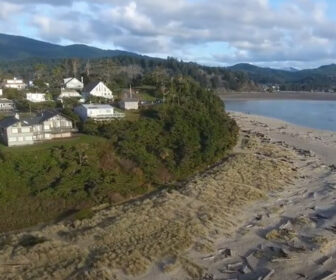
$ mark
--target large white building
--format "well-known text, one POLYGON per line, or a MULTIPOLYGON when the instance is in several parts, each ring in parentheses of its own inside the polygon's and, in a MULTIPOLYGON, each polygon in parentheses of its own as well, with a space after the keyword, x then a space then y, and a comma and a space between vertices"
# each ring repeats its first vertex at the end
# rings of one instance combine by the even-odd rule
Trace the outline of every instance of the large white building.
POLYGON ((46 94, 42 93, 27 93, 26 95, 26 99, 31 102, 38 103, 47 101, 46 100, 46 94))
POLYGON ((18 114, 14 117, 10 117, 0 120, 0 139, 8 146, 17 146, 30 145, 41 141, 45 141, 60 138, 67 138, 72 136, 72 133, 78 131, 73 126, 73 122, 63 115, 55 111, 47 111, 34 117, 30 117, 21 119, 18 114))
POLYGON ((82 81, 80 81, 76 78, 65 78, 63 82, 63 84, 64 88, 68 89, 81 90, 84 88, 83 78, 82 81))
POLYGON ((0 90, 0 96, 4 95, 3 94, 3 90, 1 88, 0 90))
POLYGON ((113 93, 104 83, 100 81, 101 82, 94 82, 87 85, 83 90, 82 94, 85 99, 88 99, 90 96, 99 97, 112 100, 113 98, 113 93))
POLYGON ((5 81, 4 86, 6 88, 11 88, 20 90, 25 89, 27 85, 26 85, 22 79, 17 79, 15 76, 14 79, 9 79, 5 81))
POLYGON ((116 118, 122 118, 126 115, 124 113, 120 113, 115 111, 115 108, 107 104, 84 104, 77 106, 74 110, 76 114, 78 114, 80 118, 84 121, 88 119, 92 119, 96 121, 101 121, 110 120, 116 118))

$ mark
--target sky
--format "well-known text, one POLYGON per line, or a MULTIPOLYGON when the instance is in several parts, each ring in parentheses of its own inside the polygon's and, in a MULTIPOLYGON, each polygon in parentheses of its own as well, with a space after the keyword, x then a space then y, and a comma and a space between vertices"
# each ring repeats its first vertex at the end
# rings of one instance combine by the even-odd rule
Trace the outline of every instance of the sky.
POLYGON ((315 67, 336 62, 336 0, 330 0, 43 0, 0 0, 0 33, 20 35, 64 45, 81 43, 106 49, 120 49, 152 56, 165 57, 169 56, 188 61, 193 61, 203 64, 225 66, 240 63, 250 63, 262 66, 279 68, 294 67, 302 69, 315 67))

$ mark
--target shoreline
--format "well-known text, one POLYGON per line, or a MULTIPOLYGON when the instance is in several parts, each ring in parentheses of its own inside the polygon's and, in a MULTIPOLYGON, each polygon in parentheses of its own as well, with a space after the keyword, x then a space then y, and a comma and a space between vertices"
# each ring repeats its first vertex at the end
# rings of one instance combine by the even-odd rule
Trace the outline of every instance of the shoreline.
POLYGON ((235 93, 218 93, 217 95, 223 100, 280 100, 291 100, 324 101, 336 101, 336 93, 322 93, 300 92, 280 92, 276 93, 256 92, 239 92, 235 93))
POLYGON ((326 164, 336 164, 336 132, 327 130, 323 130, 301 126, 278 119, 274 118, 261 116, 262 115, 246 114, 232 111, 228 114, 237 121, 241 129, 251 129, 251 125, 247 124, 252 122, 253 132, 262 133, 268 136, 274 141, 282 141, 293 147, 301 149, 311 150, 326 164))
POLYGON ((242 115, 258 118, 267 119, 273 122, 281 122, 288 125, 297 127, 300 131, 301 129, 308 130, 313 130, 317 132, 326 133, 336 133, 336 131, 325 129, 320 129, 302 125, 293 123, 289 121, 283 120, 275 117, 271 117, 262 115, 239 112, 239 111, 226 110, 226 111, 230 116, 239 115, 241 114, 242 115))
POLYGON ((254 115, 231 112, 230 116, 235 119, 241 129, 241 139, 228 161, 192 178, 177 190, 165 190, 149 197, 118 206, 107 206, 98 210, 92 218, 73 222, 62 221, 53 225, 47 225, 39 230, 25 230, 10 235, 9 239, 2 237, 7 246, 0 249, 0 263, 15 264, 22 262, 31 266, 29 271, 20 266, 10 268, 0 265, 0 272, 14 277, 19 276, 51 279, 53 274, 64 280, 70 272, 77 279, 85 274, 86 279, 106 278, 131 280, 212 279, 271 279, 266 276, 272 273, 272 280, 297 279, 297 275, 306 275, 301 279, 325 279, 320 276, 330 272, 336 273, 336 166, 336 132, 320 131, 291 124, 280 120, 254 115), (22 243, 26 236, 34 236, 23 250, 22 243), (63 263, 70 263, 65 268, 63 263), (50 268, 50 257, 53 261, 50 268))

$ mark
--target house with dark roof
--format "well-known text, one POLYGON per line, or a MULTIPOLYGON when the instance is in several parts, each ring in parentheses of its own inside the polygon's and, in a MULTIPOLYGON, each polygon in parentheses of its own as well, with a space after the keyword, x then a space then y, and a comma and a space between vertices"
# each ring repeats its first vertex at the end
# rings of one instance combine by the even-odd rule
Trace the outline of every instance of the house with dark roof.
POLYGON ((41 141, 45 141, 60 138, 70 138, 75 131, 72 120, 56 111, 46 111, 38 115, 22 118, 17 114, 14 116, 0 120, 0 138, 3 143, 10 147, 15 146, 31 145, 41 141))
POLYGON ((103 82, 99 81, 98 82, 94 82, 90 83, 83 88, 82 94, 85 99, 89 99, 90 95, 91 96, 99 97, 112 100, 114 98, 113 93, 103 82))

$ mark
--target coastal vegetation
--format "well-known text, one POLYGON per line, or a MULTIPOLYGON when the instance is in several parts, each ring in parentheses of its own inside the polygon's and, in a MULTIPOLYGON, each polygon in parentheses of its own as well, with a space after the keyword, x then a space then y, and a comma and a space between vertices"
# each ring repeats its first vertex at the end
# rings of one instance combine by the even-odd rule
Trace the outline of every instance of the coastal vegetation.
POLYGON ((3 217, 0 222, 0 230, 5 231, 29 226, 61 217, 103 203, 119 203, 128 199, 139 196, 188 177, 223 158, 237 141, 238 128, 235 122, 225 113, 222 102, 210 91, 201 87, 194 81, 180 77, 169 81, 166 86, 165 102, 140 111, 137 118, 104 123, 86 122, 78 125, 82 132, 86 134, 73 139, 51 142, 30 147, 0 148, 0 210, 3 217))
POLYGON ((48 226, 41 230, 7 236, 0 237, 0 262, 5 263, 19 263, 23 259, 29 259, 29 269, 22 265, 14 268, 3 267, 3 272, 10 277, 18 275, 28 279, 46 278, 57 275, 61 279, 67 278, 76 279, 121 279, 144 274, 155 262, 170 278, 170 274, 183 269, 186 274, 178 279, 200 279, 206 269, 190 257, 189 253, 208 254, 213 252, 216 238, 228 235, 240 225, 239 215, 244 207, 248 206, 249 202, 266 198, 268 192, 278 190, 286 186, 297 174, 291 163, 296 157, 290 150, 271 144, 262 144, 258 138, 246 137, 239 147, 239 152, 233 153, 222 162, 204 174, 192 177, 189 182, 173 188, 167 188, 156 192, 149 196, 120 205, 103 207, 79 213, 80 220, 70 221, 48 226))

